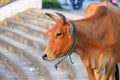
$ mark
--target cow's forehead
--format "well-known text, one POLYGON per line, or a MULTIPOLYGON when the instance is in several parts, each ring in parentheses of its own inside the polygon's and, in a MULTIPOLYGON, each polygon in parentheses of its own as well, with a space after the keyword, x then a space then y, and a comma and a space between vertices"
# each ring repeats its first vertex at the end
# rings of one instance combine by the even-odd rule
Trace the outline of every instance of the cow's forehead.
POLYGON ((54 30, 60 29, 64 29, 65 27, 64 28, 65 25, 62 20, 57 20, 54 26, 53 27, 54 30))
POLYGON ((59 25, 55 25, 52 29, 51 31, 54 33, 61 32, 63 32, 65 28, 63 27, 65 26, 59 25))
POLYGON ((50 31, 53 35, 59 32, 65 33, 67 29, 67 28, 69 25, 69 23, 62 23, 64 22, 60 19, 59 19, 55 21, 55 25, 53 25, 53 26, 50 30, 50 31))
POLYGON ((64 23, 62 19, 59 19, 55 21, 56 23, 56 25, 64 25, 64 23))

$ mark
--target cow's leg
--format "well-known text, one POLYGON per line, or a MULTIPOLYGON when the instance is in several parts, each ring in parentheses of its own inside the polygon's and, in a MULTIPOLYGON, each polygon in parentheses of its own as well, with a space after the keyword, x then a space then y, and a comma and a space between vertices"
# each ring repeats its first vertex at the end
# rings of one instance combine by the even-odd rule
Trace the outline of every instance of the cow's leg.
POLYGON ((114 80, 114 76, 113 72, 110 76, 110 79, 108 80, 114 80))
POLYGON ((102 77, 99 71, 98 73, 96 70, 94 70, 95 76, 95 80, 101 80, 101 76, 102 77))
POLYGON ((114 80, 115 68, 114 69, 111 74, 110 77, 110 79, 108 80, 114 80))
POLYGON ((107 66, 105 72, 105 73, 102 80, 109 80, 110 78, 110 76, 114 71, 115 62, 112 60, 111 61, 107 66))
POLYGON ((86 69, 88 74, 88 79, 91 80, 95 80, 94 71, 93 69, 87 66, 86 65, 86 69))

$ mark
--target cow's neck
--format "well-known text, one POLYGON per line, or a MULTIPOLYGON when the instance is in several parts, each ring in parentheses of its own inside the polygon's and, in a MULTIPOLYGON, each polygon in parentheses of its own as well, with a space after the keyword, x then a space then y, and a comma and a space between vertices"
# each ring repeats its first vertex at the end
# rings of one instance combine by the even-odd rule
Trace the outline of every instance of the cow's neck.
POLYGON ((96 51, 98 47, 99 49, 99 44, 98 35, 95 34, 97 34, 96 31, 94 31, 98 23, 96 25, 95 22, 96 24, 95 20, 89 19, 84 19, 86 20, 75 21, 75 22, 77 26, 76 25, 77 31, 77 41, 76 50, 75 50, 77 54, 81 56, 81 60, 83 57, 84 60, 88 60, 88 55, 90 58, 89 54, 90 55, 96 52, 95 49, 96 51))
POLYGON ((81 49, 83 52, 87 50, 85 49, 90 49, 92 47, 97 47, 98 46, 98 42, 95 34, 94 32, 96 31, 92 31, 92 25, 96 26, 95 25, 92 21, 86 21, 88 22, 84 21, 78 21, 76 22, 77 28, 76 26, 77 30, 77 40, 78 38, 77 43, 76 49, 78 53, 79 49, 81 49))
POLYGON ((90 65, 89 60, 90 58, 91 60, 91 56, 90 55, 96 52, 98 52, 93 50, 96 50, 97 50, 97 49, 99 46, 99 44, 95 35, 94 36, 95 33, 91 31, 93 30, 89 28, 94 24, 95 27, 95 24, 90 21, 85 22, 87 21, 78 21, 76 22, 74 23, 78 26, 76 26, 77 30, 77 42, 75 52, 79 55, 80 55, 81 58, 84 64, 89 66, 90 65))
POLYGON ((79 20, 75 21, 77 32, 77 41, 76 52, 80 52, 79 51, 80 48, 83 53, 83 55, 86 51, 89 52, 89 51, 90 49, 90 52, 93 47, 95 51, 95 48, 102 47, 102 46, 106 47, 114 44, 115 42, 115 38, 113 29, 112 25, 113 26, 111 19, 111 17, 110 16, 106 16, 101 18, 96 18, 92 17, 79 20), (108 19, 110 20, 107 20, 108 19), (108 26, 109 25, 111 26, 108 26))

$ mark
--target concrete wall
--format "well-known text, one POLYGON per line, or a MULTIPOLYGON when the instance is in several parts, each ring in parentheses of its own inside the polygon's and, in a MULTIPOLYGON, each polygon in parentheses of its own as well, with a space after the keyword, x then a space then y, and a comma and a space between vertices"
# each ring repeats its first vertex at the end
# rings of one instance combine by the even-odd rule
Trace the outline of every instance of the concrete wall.
POLYGON ((30 8, 42 8, 42 0, 16 0, 16 1, 9 4, 0 8, 0 21, 4 20, 4 19, 12 16, 27 9, 30 8))

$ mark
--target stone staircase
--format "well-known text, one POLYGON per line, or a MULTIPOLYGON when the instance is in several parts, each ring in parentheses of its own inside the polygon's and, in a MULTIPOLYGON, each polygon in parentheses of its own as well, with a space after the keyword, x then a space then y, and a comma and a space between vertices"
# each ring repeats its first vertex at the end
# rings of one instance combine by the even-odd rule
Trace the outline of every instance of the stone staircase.
POLYGON ((74 63, 75 64, 71 64, 69 60, 69 58, 64 61, 59 65, 58 69, 57 71, 54 67, 54 65, 57 61, 50 62, 42 60, 42 58, 43 52, 47 44, 49 39, 45 34, 45 33, 49 27, 50 28, 54 23, 51 19, 42 13, 40 13, 39 9, 29 9, 29 10, 22 12, 16 15, 1 22, 0 27, 0 80, 85 80, 89 79, 87 77, 86 71, 83 64, 81 62, 79 58, 76 54, 73 54, 72 59, 74 63))

